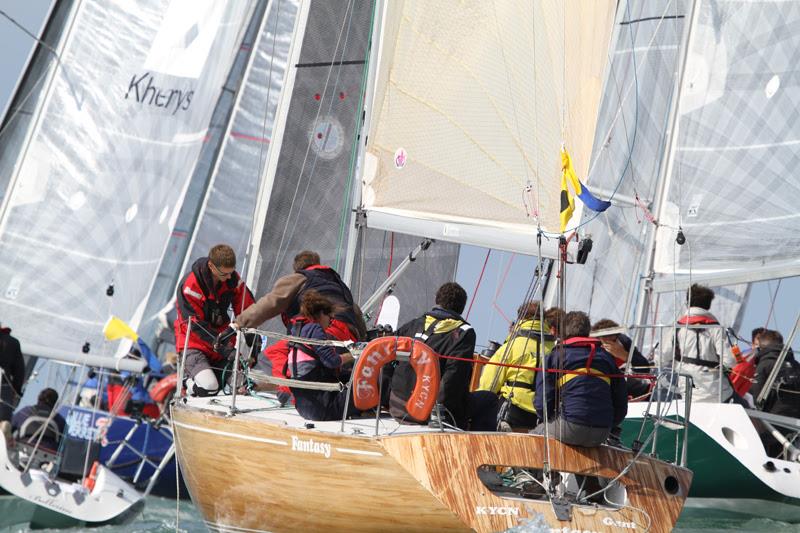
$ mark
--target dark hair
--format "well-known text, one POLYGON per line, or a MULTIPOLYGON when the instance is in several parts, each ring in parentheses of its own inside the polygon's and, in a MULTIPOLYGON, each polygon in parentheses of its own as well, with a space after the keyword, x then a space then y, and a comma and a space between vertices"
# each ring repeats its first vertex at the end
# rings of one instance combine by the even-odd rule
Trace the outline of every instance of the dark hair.
POLYGON ((519 320, 526 320, 538 318, 540 307, 540 303, 537 301, 528 301, 519 306, 517 311, 517 315, 519 320))
POLYGON ((439 287, 436 293, 435 300, 436 305, 460 315, 463 311, 466 305, 467 297, 466 291, 457 283, 453 282, 447 282, 439 287))
POLYGON ((557 336, 560 335, 561 328, 564 320, 565 312, 564 310, 558 307, 552 307, 547 309, 544 314, 545 320, 550 327, 554 328, 557 336))
MULTIPOLYGON (((591 328, 591 332, 593 332, 607 329, 619 327, 619 324, 614 321, 610 319, 601 319, 594 324, 591 328)), ((618 337, 617 333, 603 336, 604 337, 618 337)))
POLYGON ((54 408, 58 401, 58 393, 54 389, 50 388, 44 388, 39 394, 36 402, 40 405, 49 407, 50 409, 54 408))
POLYGON ((694 284, 687 290, 687 300, 690 307, 699 307, 706 310, 710 310, 711 303, 715 296, 714 291, 704 285, 694 284))
POLYGON ((211 248, 208 255, 209 261, 219 268, 235 268, 236 264, 236 258, 234 250, 229 245, 223 244, 217 244, 211 248))
POLYGON ((308 290, 303 294, 300 306, 300 313, 310 319, 314 320, 318 317, 320 313, 331 314, 333 313, 334 305, 329 299, 320 293, 314 290, 308 290))
POLYGON ((772 346, 778 346, 783 345, 784 341, 783 337, 778 331, 766 329, 760 333, 758 337, 759 341, 759 347, 764 348, 772 346))
POLYGON ((579 311, 574 311, 566 314, 564 318, 563 335, 562 334, 563 339, 566 339, 574 337, 588 337, 591 330, 590 320, 586 313, 579 311))
POLYGON ((310 266, 320 264, 321 260, 319 254, 312 251, 307 250, 299 252, 294 258, 293 265, 293 271, 298 272, 310 266))
POLYGON ((763 327, 757 327, 752 330, 751 335, 751 342, 755 342, 758 337, 764 332, 768 330, 767 329, 763 327))

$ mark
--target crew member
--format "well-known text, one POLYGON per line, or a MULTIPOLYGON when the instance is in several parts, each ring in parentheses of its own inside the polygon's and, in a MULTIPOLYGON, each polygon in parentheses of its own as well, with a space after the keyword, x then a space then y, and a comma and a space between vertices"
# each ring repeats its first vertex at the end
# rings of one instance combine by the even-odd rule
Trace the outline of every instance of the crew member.
MULTIPOLYGON (((293 273, 278 279, 269 293, 263 296, 252 306, 234 320, 237 327, 255 328, 271 318, 280 315, 288 333, 291 332, 292 319, 300 315, 301 302, 305 293, 310 290, 316 291, 330 300, 334 306, 334 314, 325 330, 332 338, 339 340, 366 340, 366 327, 361 311, 355 303, 350 290, 333 268, 321 264, 319 253, 311 251, 302 251, 295 256, 293 263, 293 273)), ((280 341, 266 348, 264 354, 272 366, 272 376, 285 377, 289 348, 287 341, 280 341)), ((287 387, 279 387, 279 398, 283 405, 291 399, 287 387)))
MULTIPOLYGON (((339 354, 333 347, 321 345, 308 345, 301 342, 289 342, 288 375, 294 379, 304 381, 337 383, 340 379, 343 364, 353 361, 352 355, 348 353, 339 354)), ((341 419, 347 405, 350 416, 359 414, 351 401, 347 401, 349 390, 345 388, 339 391, 326 391, 292 387, 291 390, 295 398, 296 408, 300 415, 307 419, 318 421, 341 419)), ((330 300, 315 290, 306 290, 302 297, 299 314, 290 321, 290 330, 293 335, 309 339, 326 340, 332 337, 325 331, 329 328, 334 315, 334 306, 330 300)))
MULTIPOLYGON (((255 300, 235 269, 236 259, 234 250, 226 244, 219 244, 211 248, 209 255, 195 261, 191 269, 178 286, 176 304, 178 315, 175 324, 176 347, 181 351, 186 344, 185 375, 189 378, 186 386, 191 395, 205 396, 216 394, 222 386, 221 379, 227 360, 234 350, 234 340, 232 336, 217 345, 214 340, 230 325, 230 309, 236 316, 252 305, 255 300), (188 345, 186 341, 186 333, 190 330, 188 345)), ((247 337, 248 346, 261 342, 260 338, 252 335, 247 337)))
POLYGON ((18 340, 12 336, 10 328, 0 326, 0 367, 3 373, 2 380, 0 384, 0 421, 10 421, 14 409, 19 401, 25 377, 25 363, 18 340))
MULTIPOLYGON (((466 359, 466 361, 452 359, 440 358, 440 374, 441 378, 438 399, 445 421, 466 430, 469 426, 471 411, 478 413, 479 409, 470 409, 470 393, 469 389, 476 338, 476 334, 472 327, 461 315, 466 304, 467 296, 463 288, 455 282, 449 282, 442 285, 437 291, 435 299, 436 306, 427 313, 405 324, 398 329, 397 335, 413 338, 425 343, 438 354, 466 359)), ((405 361, 397 364, 391 380, 390 409, 392 416, 401 421, 406 420, 405 405, 416 383, 416 376, 409 362, 405 361)), ((474 422, 472 429, 489 430, 495 429, 496 424, 495 420, 474 422)))
POLYGON ((625 381, 618 373, 617 366, 612 356, 604 350, 600 340, 589 337, 591 325, 587 314, 576 311, 565 314, 562 332, 564 341, 556 346, 546 359, 546 368, 555 372, 538 372, 536 379, 535 407, 541 418, 546 406, 547 412, 547 427, 542 423, 534 431, 538 434, 548 434, 568 444, 587 447, 598 446, 607 440, 613 427, 620 425, 627 414, 627 398, 625 381))
POLYGON ((538 418, 533 404, 536 372, 527 368, 517 368, 492 364, 497 363, 533 368, 540 367, 540 359, 553 348, 554 338, 549 332, 549 326, 539 320, 540 303, 536 301, 522 303, 518 310, 518 321, 511 326, 509 336, 484 367, 478 389, 482 391, 490 391, 501 396, 503 402, 499 405, 498 424, 499 429, 509 431, 513 428, 532 429, 538 425, 538 418))

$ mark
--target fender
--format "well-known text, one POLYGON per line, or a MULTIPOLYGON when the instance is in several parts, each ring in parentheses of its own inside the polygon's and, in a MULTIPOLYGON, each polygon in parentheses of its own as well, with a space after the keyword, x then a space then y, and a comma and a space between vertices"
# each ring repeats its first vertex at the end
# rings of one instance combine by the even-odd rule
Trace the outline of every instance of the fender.
POLYGON ((428 420, 438 396, 440 382, 439 357, 432 349, 422 342, 406 337, 382 337, 370 341, 362 352, 354 368, 354 391, 353 398, 355 407, 360 410, 367 410, 378 406, 380 399, 378 380, 381 368, 386 364, 396 359, 398 353, 409 355, 409 361, 416 374, 416 384, 406 404, 406 410, 410 418, 420 422, 428 420))
POLYGON ((177 373, 173 373, 163 378, 156 383, 149 392, 150 396, 155 402, 160 403, 164 401, 169 393, 170 392, 176 389, 177 383, 177 373))

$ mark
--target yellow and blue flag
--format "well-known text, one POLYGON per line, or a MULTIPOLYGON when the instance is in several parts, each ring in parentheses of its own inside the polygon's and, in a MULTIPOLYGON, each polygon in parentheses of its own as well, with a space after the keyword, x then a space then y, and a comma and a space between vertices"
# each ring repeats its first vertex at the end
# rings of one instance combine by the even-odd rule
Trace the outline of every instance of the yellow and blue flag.
POLYGON ((603 212, 611 206, 611 202, 598 199, 579 181, 572 165, 570 157, 567 151, 563 147, 561 152, 562 166, 562 172, 560 202, 560 214, 561 232, 564 232, 569 221, 574 211, 574 199, 570 190, 569 185, 574 189, 575 193, 581 200, 585 206, 597 212, 603 212))

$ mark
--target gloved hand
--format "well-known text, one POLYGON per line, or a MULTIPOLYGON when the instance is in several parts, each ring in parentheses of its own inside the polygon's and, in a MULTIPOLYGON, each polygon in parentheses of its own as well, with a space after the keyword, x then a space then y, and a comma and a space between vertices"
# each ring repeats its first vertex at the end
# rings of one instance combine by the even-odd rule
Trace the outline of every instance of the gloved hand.
POLYGON ((213 350, 221 354, 224 346, 231 344, 228 342, 236 333, 236 328, 232 325, 230 325, 218 334, 214 342, 213 346, 213 350))

